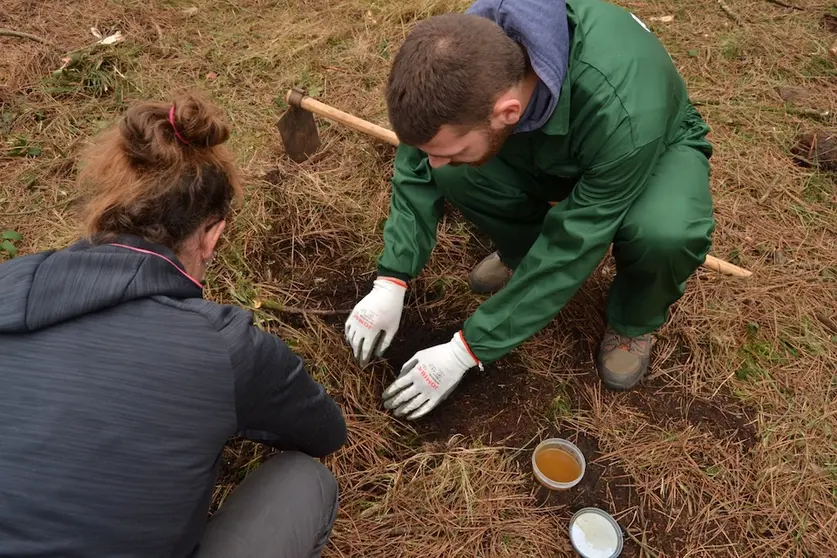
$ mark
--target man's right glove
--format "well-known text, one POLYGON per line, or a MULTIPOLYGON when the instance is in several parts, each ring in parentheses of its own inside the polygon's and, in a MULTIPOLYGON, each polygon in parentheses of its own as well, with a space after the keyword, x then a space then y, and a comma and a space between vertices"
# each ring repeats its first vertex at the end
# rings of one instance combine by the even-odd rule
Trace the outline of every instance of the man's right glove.
POLYGON ((380 277, 374 281, 372 290, 354 308, 345 325, 345 333, 346 339, 352 348, 355 359, 362 366, 367 365, 373 356, 380 357, 389 346, 398 330, 407 286, 405 282, 398 279, 387 277, 380 277))
POLYGON ((398 378, 383 392, 384 406, 393 411, 395 416, 400 417, 406 415, 409 420, 420 418, 438 406, 454 390, 468 370, 476 366, 484 368, 471 351, 461 331, 456 333, 450 342, 419 351, 404 365, 398 378))

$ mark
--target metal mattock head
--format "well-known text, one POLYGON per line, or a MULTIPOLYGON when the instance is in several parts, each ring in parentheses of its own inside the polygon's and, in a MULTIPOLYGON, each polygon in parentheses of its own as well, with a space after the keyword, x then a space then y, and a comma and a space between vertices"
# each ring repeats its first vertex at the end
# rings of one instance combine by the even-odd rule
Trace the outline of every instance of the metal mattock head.
POLYGON ((319 148, 321 143, 313 114, 301 108, 300 104, 305 94, 304 90, 294 88, 287 97, 289 107, 285 114, 280 118, 277 124, 286 153, 294 162, 303 162, 316 152, 319 148))

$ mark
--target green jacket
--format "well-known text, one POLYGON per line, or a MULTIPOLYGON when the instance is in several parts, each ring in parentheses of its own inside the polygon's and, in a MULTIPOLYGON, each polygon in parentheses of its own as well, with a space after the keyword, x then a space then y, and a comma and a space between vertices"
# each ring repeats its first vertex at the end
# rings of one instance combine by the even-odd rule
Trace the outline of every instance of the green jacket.
MULTIPOLYGON (((541 233, 504 289, 486 300, 463 325, 464 336, 475 356, 485 363, 499 359, 547 325, 567 303, 606 254, 623 219, 666 147, 676 142, 684 118, 692 109, 682 78, 659 40, 624 9, 598 0, 566 0, 572 38, 568 69, 555 111, 542 129, 510 136, 499 155, 524 171, 542 173, 575 181, 570 194, 548 212, 541 233)), ((419 275, 435 245, 442 195, 435 186, 426 156, 415 148, 402 144, 397 151, 389 217, 384 228, 384 249, 378 260, 378 274, 409 279, 419 275)), ((531 192, 546 199, 559 199, 561 193, 531 192)))

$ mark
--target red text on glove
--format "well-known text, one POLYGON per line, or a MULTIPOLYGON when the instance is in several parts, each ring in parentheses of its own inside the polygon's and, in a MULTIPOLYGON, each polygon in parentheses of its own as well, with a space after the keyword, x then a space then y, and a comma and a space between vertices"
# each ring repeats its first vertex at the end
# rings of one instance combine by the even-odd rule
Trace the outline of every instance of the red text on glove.
POLYGON ((434 390, 438 388, 438 383, 432 379, 426 370, 422 367, 420 370, 420 375, 430 387, 434 390))
POLYGON ((377 313, 366 310, 361 310, 353 314, 354 319, 362 326, 367 329, 371 329, 373 326, 375 318, 377 318, 377 313))
POLYGON ((354 316, 355 320, 361 324, 364 327, 368 329, 372 327, 372 324, 367 320, 360 316, 356 314, 354 316))

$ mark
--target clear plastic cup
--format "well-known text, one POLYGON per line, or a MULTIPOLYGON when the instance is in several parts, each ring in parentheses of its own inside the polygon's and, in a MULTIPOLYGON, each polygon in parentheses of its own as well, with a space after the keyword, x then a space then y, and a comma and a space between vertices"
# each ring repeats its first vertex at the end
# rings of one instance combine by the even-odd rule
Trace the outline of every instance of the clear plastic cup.
POLYGON ((584 475, 586 470, 586 461, 584 456, 576 445, 567 440, 559 438, 549 438, 541 442, 534 450, 531 457, 533 471, 535 478, 544 486, 552 490, 565 490, 574 486, 580 482, 584 475), (574 458, 579 466, 580 472, 577 478, 569 482, 561 482, 553 480, 546 476, 539 468, 536 462, 536 455, 546 449, 560 449, 567 453, 574 458))
POLYGON ((580 510, 574 514, 569 523, 569 538, 576 553, 583 558, 615 558, 619 557, 623 548, 623 535, 620 526, 610 514, 598 508, 588 507, 580 510), (588 518, 586 528, 588 532, 575 526, 580 518, 588 518))

